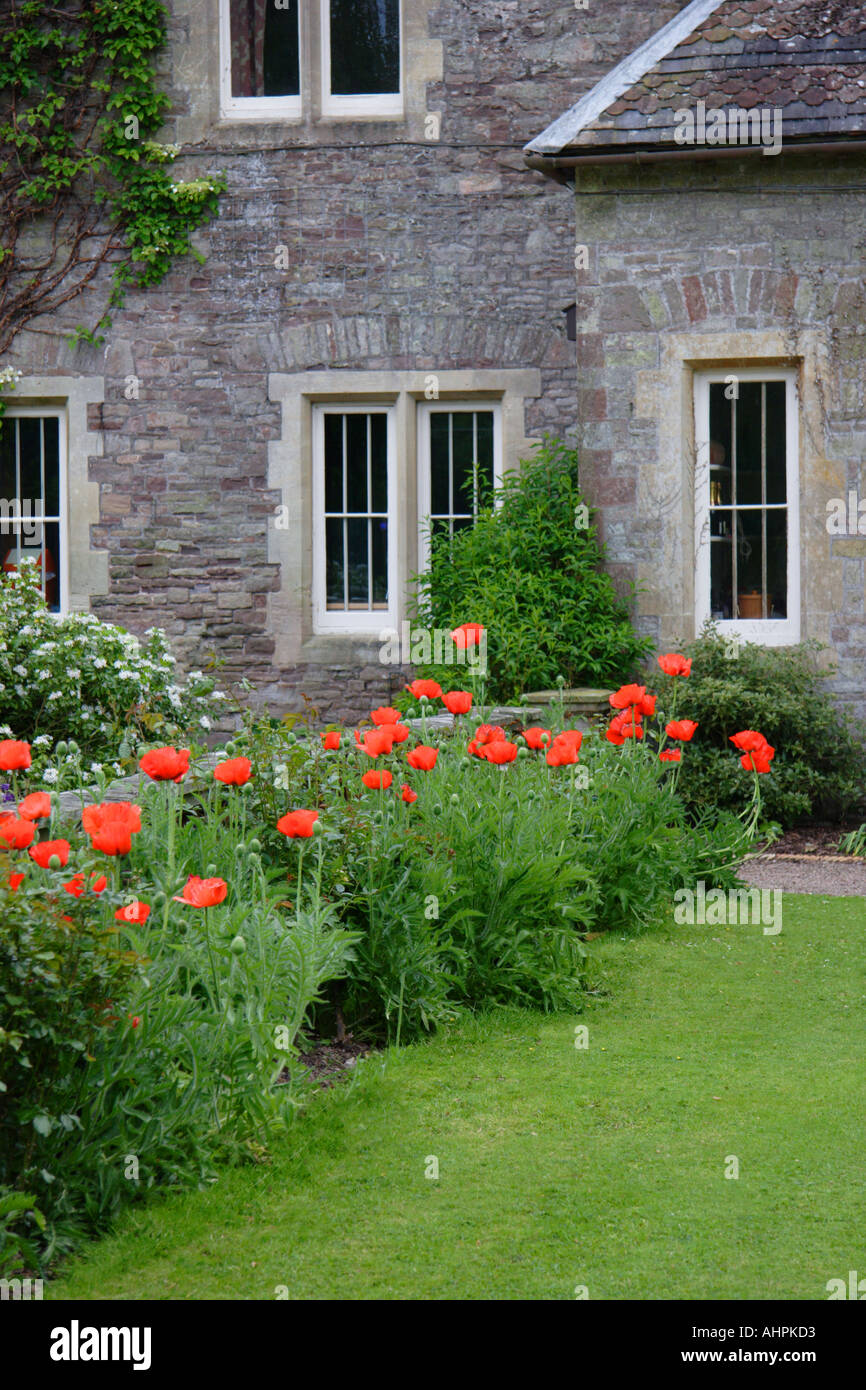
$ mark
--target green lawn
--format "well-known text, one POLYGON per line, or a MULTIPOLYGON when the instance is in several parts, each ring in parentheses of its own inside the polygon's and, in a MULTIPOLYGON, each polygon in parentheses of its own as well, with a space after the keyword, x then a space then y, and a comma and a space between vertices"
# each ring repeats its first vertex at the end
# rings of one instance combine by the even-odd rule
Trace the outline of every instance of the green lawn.
POLYGON ((609 996, 592 998, 582 1019, 508 1011, 471 1021, 424 1044, 363 1062, 352 1085, 317 1096, 268 1165, 231 1171, 210 1191, 163 1198, 127 1214, 115 1235, 94 1245, 46 1289, 46 1296, 86 1299, 273 1299, 278 1285, 300 1299, 572 1299, 581 1284, 593 1299, 826 1299, 826 1282, 866 1265, 863 1231, 864 1001, 866 994, 866 904, 860 899, 787 897, 782 935, 765 937, 759 927, 672 927, 656 934, 596 943, 609 996), (589 1047, 575 1049, 574 1028, 588 1024, 589 1047), (724 1177, 729 1155, 739 1159, 739 1179, 724 1177), (439 1180, 424 1177, 430 1155, 438 1157, 439 1180))

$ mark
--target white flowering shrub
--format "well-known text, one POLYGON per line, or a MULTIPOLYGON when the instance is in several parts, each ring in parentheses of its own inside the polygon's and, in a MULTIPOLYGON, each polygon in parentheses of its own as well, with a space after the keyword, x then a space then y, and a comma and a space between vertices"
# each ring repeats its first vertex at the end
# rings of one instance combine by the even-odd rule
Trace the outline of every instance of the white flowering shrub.
POLYGON ((225 707, 226 695, 214 689, 213 679, 196 670, 180 684, 164 632, 151 628, 143 641, 87 612, 59 618, 49 612, 41 596, 37 566, 31 561, 23 561, 17 574, 0 576, 0 723, 12 730, 13 737, 34 741, 47 752, 50 741, 75 740, 83 756, 98 761, 132 756, 139 741, 201 740, 225 707))

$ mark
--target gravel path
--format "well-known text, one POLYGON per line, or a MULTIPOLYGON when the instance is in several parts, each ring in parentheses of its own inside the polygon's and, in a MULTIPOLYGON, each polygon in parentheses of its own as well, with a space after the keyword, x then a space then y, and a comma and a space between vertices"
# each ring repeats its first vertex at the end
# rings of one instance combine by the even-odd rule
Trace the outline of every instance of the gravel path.
POLYGON ((866 861, 855 857, 808 855, 779 855, 767 854, 745 862, 740 871, 740 877, 744 883, 757 888, 776 889, 792 893, 866 897, 866 861))

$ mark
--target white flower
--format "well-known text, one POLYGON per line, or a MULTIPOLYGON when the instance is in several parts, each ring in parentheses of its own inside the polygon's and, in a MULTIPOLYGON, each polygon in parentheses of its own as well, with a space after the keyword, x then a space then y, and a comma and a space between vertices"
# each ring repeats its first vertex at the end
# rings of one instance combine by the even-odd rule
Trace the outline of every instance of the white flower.
POLYGON ((19 663, 13 668, 14 672, 24 678, 27 674, 27 668, 19 663))
POLYGON ((99 762, 94 762, 90 764, 90 771, 97 775, 101 774, 103 771, 103 764, 99 762))
POLYGON ((53 691, 47 696, 48 703, 59 699, 63 699, 64 697, 63 693, 59 691, 53 691))
POLYGON ((32 740, 32 746, 37 747, 51 744, 52 741, 49 735, 43 734, 36 737, 32 740))
POLYGON ((96 669, 102 669, 106 667, 107 663, 105 659, 106 658, 98 657, 94 659, 93 664, 96 669))
POLYGON ((76 668, 70 668, 67 673, 68 676, 73 679, 78 679, 81 677, 81 673, 80 669, 76 668))
POLYGON ((211 722, 206 716, 202 716, 199 721, 201 727, 206 730, 210 730, 212 726, 211 727, 211 722))
POLYGON ((42 772, 42 780, 47 783, 52 784, 57 782, 59 775, 57 769, 49 767, 42 772))

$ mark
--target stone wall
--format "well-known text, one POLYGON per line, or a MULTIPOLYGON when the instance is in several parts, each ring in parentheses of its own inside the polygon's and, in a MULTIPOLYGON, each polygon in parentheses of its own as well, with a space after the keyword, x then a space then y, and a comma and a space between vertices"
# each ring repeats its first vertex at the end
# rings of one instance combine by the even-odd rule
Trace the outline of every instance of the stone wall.
MULTIPOLYGON (((109 552, 109 591, 92 602, 99 615, 137 631, 162 624, 186 666, 202 666, 215 652, 227 686, 245 675, 276 707, 299 708, 303 689, 340 716, 352 717, 387 696, 395 675, 360 661, 351 642, 338 660, 275 665, 273 596, 282 592, 280 566, 268 559, 268 528, 282 495, 268 486, 268 445, 281 437, 280 407, 268 395, 269 374, 327 369, 408 370, 540 369, 541 394, 526 401, 525 433, 570 435, 575 426, 574 345, 565 340, 562 310, 574 297, 573 208, 568 191, 525 169, 520 148, 681 7, 678 0, 590 0, 585 11, 564 0, 452 0, 438 5, 406 0, 413 69, 410 119, 404 122, 302 122, 284 125, 218 124, 215 4, 171 0, 170 42, 162 69, 175 114, 160 138, 184 142, 177 174, 189 178, 224 170, 229 183, 220 218, 197 237, 207 263, 185 262, 157 289, 130 296, 103 349, 69 349, 63 335, 72 324, 95 320, 104 302, 105 284, 67 308, 61 321, 39 322, 21 336, 9 361, 27 373, 105 377, 105 404, 92 406, 90 425, 103 431, 104 452, 90 458, 90 479, 99 484, 99 522, 91 528, 91 543, 109 552), (421 119, 425 108, 441 114, 440 138, 425 142, 421 119), (273 252, 281 243, 289 248, 289 270, 275 270, 273 252), (140 382, 138 400, 123 396, 129 376, 140 382)), ((282 594, 302 610, 307 596, 282 594)))
POLYGON ((695 535, 690 445, 693 441, 692 372, 698 367, 762 362, 795 365, 799 372, 802 637, 827 643, 839 664, 835 684, 840 700, 861 716, 866 715, 866 612, 864 601, 865 535, 838 537, 827 534, 827 503, 852 491, 866 500, 866 162, 863 155, 799 156, 783 152, 778 158, 756 156, 697 163, 678 160, 635 168, 580 169, 576 187, 576 238, 589 248, 589 269, 578 273, 578 405, 583 484, 599 510, 613 574, 643 583, 640 624, 665 648, 694 636, 693 580, 695 535))

